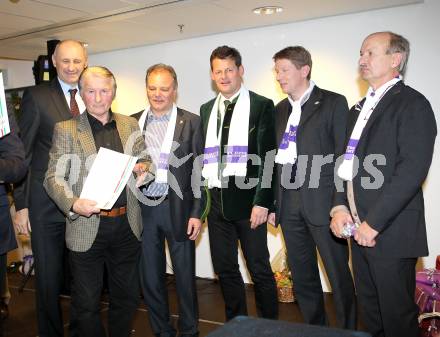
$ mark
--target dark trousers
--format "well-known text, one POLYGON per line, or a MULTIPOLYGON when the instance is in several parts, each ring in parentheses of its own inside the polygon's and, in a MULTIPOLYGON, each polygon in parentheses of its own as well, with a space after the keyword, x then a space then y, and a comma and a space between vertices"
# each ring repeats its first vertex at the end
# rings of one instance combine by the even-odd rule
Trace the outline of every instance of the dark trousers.
POLYGON ((292 272, 296 297, 305 322, 306 324, 324 325, 328 324, 324 306, 323 292, 319 273, 316 248, 318 249, 326 270, 332 289, 338 325, 343 328, 356 330, 356 306, 353 282, 348 264, 349 254, 347 241, 335 238, 331 233, 328 224, 319 226, 309 223, 303 213, 302 201, 298 190, 283 190, 283 195, 280 220, 287 251, 289 266, 292 272))
MULTIPOLYGON (((7 269, 7 253, 3 254, 0 254, 0 289, 4 290, 6 285, 7 269)), ((3 335, 3 320, 0 316, 0 337, 4 336, 3 335)))
POLYGON ((267 246, 267 225, 263 224, 251 230, 249 218, 237 221, 229 221, 223 217, 220 192, 216 189, 211 189, 211 195, 212 202, 210 212, 208 216, 208 224, 211 254, 214 270, 218 276, 225 303, 226 320, 230 320, 239 315, 247 315, 247 309, 244 283, 239 269, 238 258, 238 241, 240 241, 242 251, 252 280, 254 284, 256 303, 258 314, 265 318, 277 319, 278 315, 278 307, 276 286, 269 260, 269 254, 267 246))
POLYGON ((377 257, 371 255, 370 248, 363 248, 356 244, 352 244, 352 257, 356 288, 360 304, 362 320, 368 331, 374 337, 418 337, 418 308, 414 301, 415 285, 415 272, 416 258, 389 258, 385 256, 377 257))
MULTIPOLYGON (((6 289, 7 268, 7 253, 3 253, 5 254, 0 254, 0 287, 2 294, 6 289)), ((0 300, 1 302, 1 298, 0 300)))
POLYGON ((126 337, 130 335, 132 320, 139 302, 139 282, 138 267, 140 251, 140 243, 134 235, 129 225, 126 215, 116 217, 101 217, 97 235, 90 249, 84 252, 77 252, 71 251, 69 255, 73 278, 72 287, 72 306, 77 316, 77 325, 78 335, 82 337, 102 337, 106 336, 100 316, 100 302, 103 283, 104 268, 107 267, 110 304, 108 312, 108 331, 110 337, 126 337))
POLYGON ((64 335, 64 330, 59 297, 63 285, 65 247, 65 222, 41 222, 34 220, 31 215, 31 225, 32 227, 31 240, 34 259, 36 288, 36 300, 38 327, 38 335, 41 337, 59 337, 64 335))
POLYGON ((166 268, 165 241, 167 241, 174 272, 178 299, 179 311, 178 327, 180 335, 198 335, 198 306, 195 279, 195 246, 194 241, 188 240, 181 242, 175 241, 173 233, 169 199, 156 206, 150 206, 142 205, 143 229, 142 239, 141 274, 141 281, 145 302, 149 311, 149 317, 152 329, 155 334, 162 337, 171 337, 176 335, 176 331, 171 323, 169 310, 168 295, 166 280, 166 268))

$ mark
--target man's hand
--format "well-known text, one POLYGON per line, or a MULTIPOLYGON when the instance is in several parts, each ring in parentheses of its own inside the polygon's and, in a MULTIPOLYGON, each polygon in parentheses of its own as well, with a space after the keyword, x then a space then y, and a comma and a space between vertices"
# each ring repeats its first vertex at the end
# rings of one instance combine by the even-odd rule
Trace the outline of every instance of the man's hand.
POLYGON ((345 224, 348 223, 353 223, 353 219, 349 213, 341 210, 334 213, 330 224, 330 227, 333 234, 334 235, 339 238, 346 238, 341 235, 345 224))
POLYGON ((24 208, 22 209, 16 212, 16 213, 13 220, 13 223, 19 235, 20 234, 29 235, 29 232, 31 229, 30 225, 28 208, 24 208))
POLYGON ((155 168, 149 163, 143 162, 139 163, 137 163, 134 168, 133 171, 136 175, 136 181, 135 185, 138 189, 139 188, 146 185, 151 181, 155 179, 154 174, 150 170, 155 168))
POLYGON ((202 223, 200 219, 194 218, 190 218, 188 222, 187 233, 188 236, 189 234, 189 239, 192 240, 196 240, 201 230, 202 223))
POLYGON ((97 202, 92 200, 84 199, 77 199, 74 203, 72 207, 73 211, 74 212, 78 214, 86 217, 90 217, 93 214, 99 213, 100 212, 100 208, 96 207, 97 202))
POLYGON ((267 223, 275 227, 276 226, 275 221, 276 221, 276 217, 274 212, 273 212, 269 214, 267 219, 267 223))
POLYGON ((379 232, 375 230, 371 227, 369 225, 365 220, 358 228, 355 233, 354 238, 359 245, 367 247, 374 247, 376 243, 375 239, 379 232))
POLYGON ((135 176, 139 176, 148 171, 148 167, 147 163, 143 162, 141 162, 134 165, 133 172, 137 175, 135 176))
POLYGON ((267 222, 268 214, 268 209, 266 208, 260 207, 255 205, 252 209, 250 220, 252 229, 255 229, 260 225, 267 222))

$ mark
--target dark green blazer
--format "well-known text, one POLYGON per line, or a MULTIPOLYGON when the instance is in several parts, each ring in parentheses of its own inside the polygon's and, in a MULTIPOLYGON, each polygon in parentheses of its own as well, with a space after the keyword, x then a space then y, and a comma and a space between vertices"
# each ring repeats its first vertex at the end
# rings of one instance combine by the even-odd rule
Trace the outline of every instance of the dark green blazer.
MULTIPOLYGON (((273 162, 276 146, 274 120, 274 103, 269 99, 250 91, 250 111, 248 135, 248 153, 258 155, 261 160, 258 164, 248 159, 247 166, 247 173, 243 183, 253 186, 245 189, 237 187, 234 177, 229 177, 229 182, 227 188, 221 188, 221 201, 224 218, 235 221, 250 218, 252 207, 256 205, 268 208, 270 212, 273 208, 274 197, 273 192, 273 162), (266 169, 264 183, 262 185, 263 170, 267 152, 272 151, 271 162, 268 169, 266 169)), ((215 98, 202 105, 200 109, 200 115, 202 119, 204 135, 206 140, 207 128, 212 108, 215 102, 215 98)), ((221 143, 222 149, 227 143, 227 139, 222 139, 221 143)), ((234 109, 235 103, 228 105, 228 110, 234 109)), ((239 180, 243 181, 243 177, 235 177, 239 180)))

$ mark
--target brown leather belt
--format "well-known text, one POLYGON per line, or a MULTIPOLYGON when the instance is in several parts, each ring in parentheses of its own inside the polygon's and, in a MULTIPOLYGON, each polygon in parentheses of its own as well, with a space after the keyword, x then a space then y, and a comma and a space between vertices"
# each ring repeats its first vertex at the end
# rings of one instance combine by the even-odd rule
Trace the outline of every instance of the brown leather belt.
POLYGON ((125 206, 117 208, 112 208, 112 209, 107 211, 105 210, 101 210, 99 214, 102 216, 111 217, 115 217, 120 216, 125 214, 127 210, 127 207, 125 206))

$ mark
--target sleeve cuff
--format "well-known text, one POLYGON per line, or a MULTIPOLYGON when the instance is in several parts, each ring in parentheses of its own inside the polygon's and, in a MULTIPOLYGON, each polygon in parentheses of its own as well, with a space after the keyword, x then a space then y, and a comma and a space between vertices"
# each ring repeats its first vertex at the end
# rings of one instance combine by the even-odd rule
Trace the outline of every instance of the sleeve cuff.
POLYGON ((335 213, 341 211, 350 214, 350 212, 347 206, 343 205, 336 205, 338 206, 334 206, 330 211, 330 217, 333 217, 335 213))

